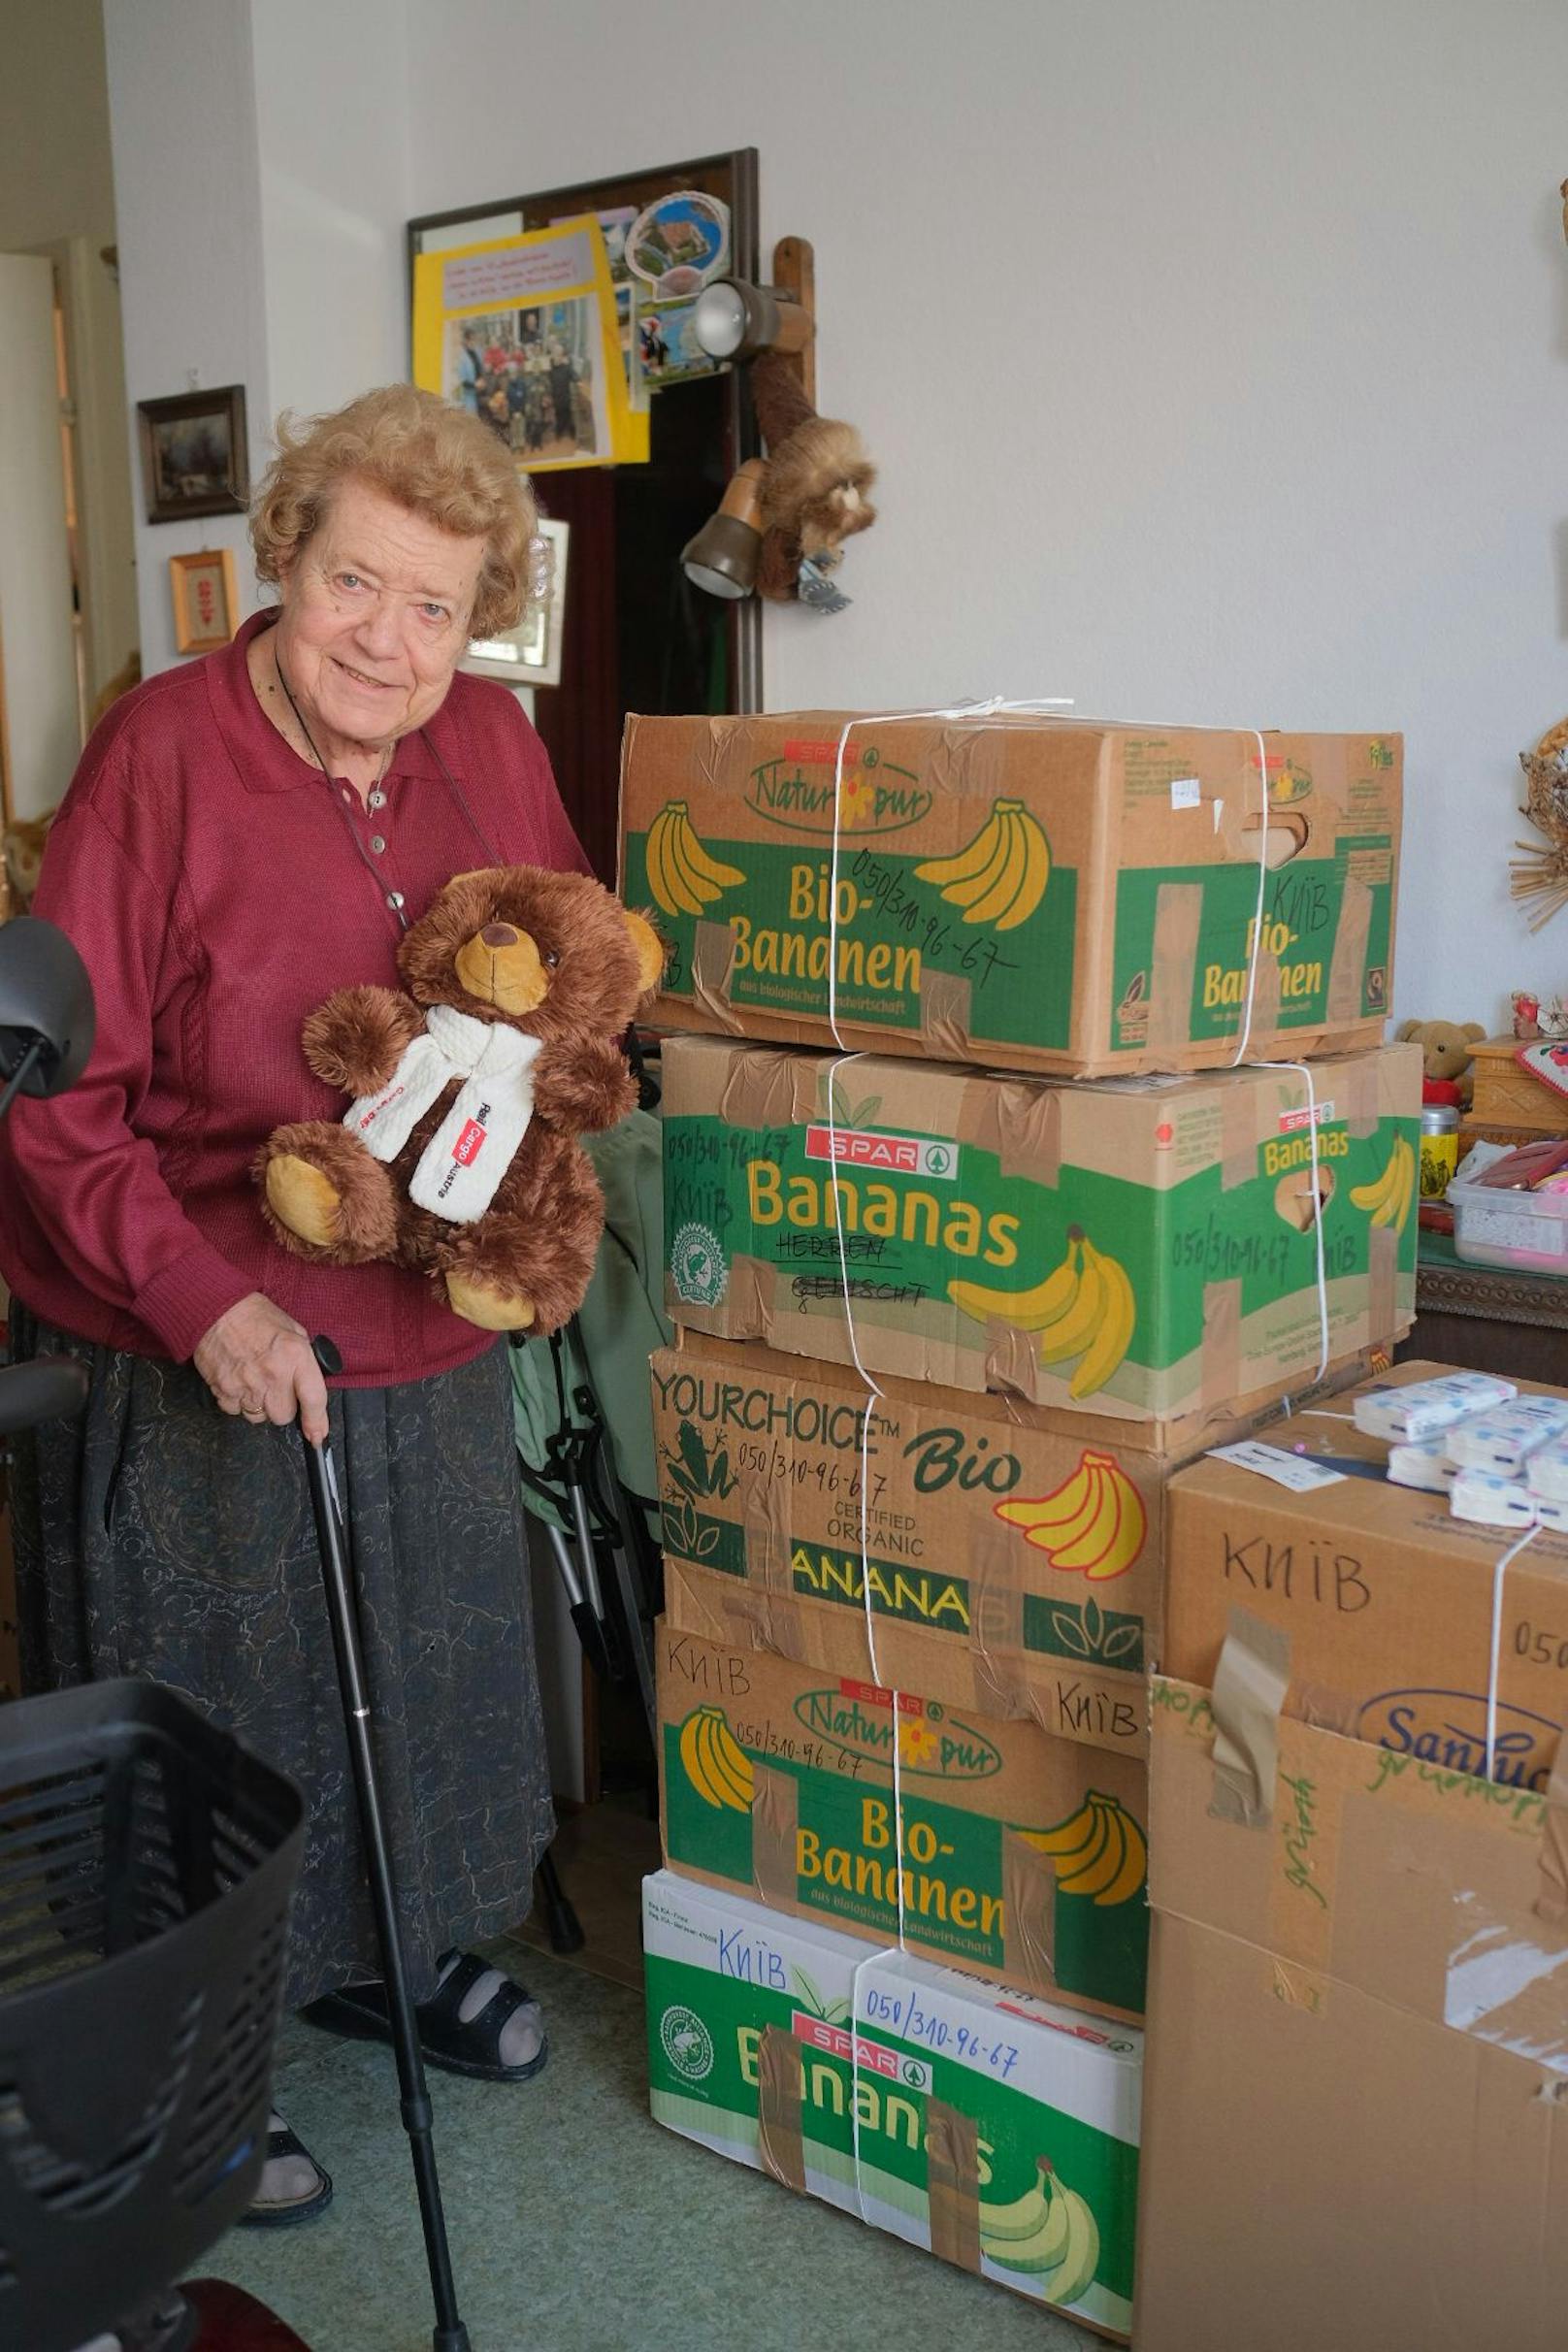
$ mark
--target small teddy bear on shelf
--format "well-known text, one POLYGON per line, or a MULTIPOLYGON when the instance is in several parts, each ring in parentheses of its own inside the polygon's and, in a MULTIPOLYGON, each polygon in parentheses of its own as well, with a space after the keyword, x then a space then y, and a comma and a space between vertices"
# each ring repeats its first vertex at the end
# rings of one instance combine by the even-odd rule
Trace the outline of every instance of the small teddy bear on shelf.
POLYGON ((1423 1051, 1423 1074, 1426 1079, 1450 1081, 1457 1085, 1461 1106, 1468 1110, 1473 1094, 1474 1080, 1472 1066, 1474 1046, 1486 1039, 1487 1031, 1478 1023, 1425 1022, 1408 1020, 1397 1029, 1396 1042, 1418 1041, 1423 1051))
POLYGON ((375 985, 339 990, 305 1022, 304 1055, 315 1076, 354 1097, 343 1120, 295 1123, 276 1129, 254 1162, 265 1213, 281 1246, 306 1258, 344 1265, 390 1259, 441 1281, 454 1313, 486 1329, 549 1334, 577 1311, 591 1276, 604 1221, 600 1185, 576 1136, 611 1127, 636 1106, 636 1087, 617 1040, 661 976, 665 948, 650 925, 584 876, 519 866, 473 871, 448 883, 399 945, 399 968, 407 994, 375 985))

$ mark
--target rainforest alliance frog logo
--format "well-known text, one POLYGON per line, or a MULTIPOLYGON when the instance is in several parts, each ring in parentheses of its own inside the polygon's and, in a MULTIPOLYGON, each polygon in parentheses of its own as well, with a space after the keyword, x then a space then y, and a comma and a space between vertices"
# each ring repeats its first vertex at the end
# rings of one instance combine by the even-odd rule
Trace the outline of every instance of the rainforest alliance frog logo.
POLYGON ((661 2044, 672 2067, 688 2081, 701 2081, 711 2072, 714 2062, 714 2044, 704 2022, 695 2011, 684 2006, 673 2006, 665 2011, 660 2027, 661 2044))
POLYGON ((671 1277, 678 1296, 686 1303, 705 1307, 716 1307, 723 1299, 727 1288, 728 1268, 720 1239, 703 1224, 691 1222, 676 1229, 670 1255, 671 1277))

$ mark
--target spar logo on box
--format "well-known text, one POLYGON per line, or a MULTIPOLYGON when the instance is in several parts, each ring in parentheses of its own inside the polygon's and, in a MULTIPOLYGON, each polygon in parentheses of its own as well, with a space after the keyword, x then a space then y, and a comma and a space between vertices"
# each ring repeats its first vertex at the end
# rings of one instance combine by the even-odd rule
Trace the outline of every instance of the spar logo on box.
POLYGON ((1335 1104, 1331 1101, 1311 1106, 1305 1105, 1280 1114, 1278 1124, 1279 1133, 1286 1134, 1301 1131, 1313 1124, 1323 1126, 1331 1123, 1335 1116, 1335 1104))
POLYGON ((860 2034, 852 2040, 846 2028, 814 2014, 798 2009, 793 2013, 791 2028, 793 2038, 808 2047, 856 2066, 862 2072, 875 2073, 911 2090, 930 2093, 931 2086, 931 2069, 928 2062, 896 2051, 860 2034))
POLYGON ((946 1140, 816 1124, 806 1127, 806 1160, 834 1162, 839 1165, 884 1173, 896 1173, 953 1182, 959 1174, 960 1150, 956 1143, 946 1140))

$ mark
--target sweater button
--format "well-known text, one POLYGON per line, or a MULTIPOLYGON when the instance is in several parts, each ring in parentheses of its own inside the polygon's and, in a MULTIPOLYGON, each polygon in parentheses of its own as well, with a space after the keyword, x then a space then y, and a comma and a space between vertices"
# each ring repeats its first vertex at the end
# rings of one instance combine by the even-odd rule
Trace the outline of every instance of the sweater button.
POLYGON ((370 845, 373 851, 377 854, 383 853, 386 847, 386 842, 383 836, 377 834, 372 836, 370 845))
POLYGON ((374 810, 378 809, 385 805, 387 797, 384 792, 377 789, 372 791, 368 798, 368 807, 374 810))
POLYGON ((387 894, 386 904, 395 910, 401 910, 405 903, 405 895, 397 890, 387 894))

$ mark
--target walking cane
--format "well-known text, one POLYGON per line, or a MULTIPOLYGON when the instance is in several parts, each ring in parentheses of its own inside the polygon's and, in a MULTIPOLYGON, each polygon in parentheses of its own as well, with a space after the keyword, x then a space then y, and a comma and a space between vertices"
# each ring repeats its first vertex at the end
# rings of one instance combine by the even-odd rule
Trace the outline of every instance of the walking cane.
MULTIPOLYGON (((470 2352, 470 2336, 458 2313, 433 2141, 432 2115, 418 2041, 414 2008, 408 1993, 392 1867, 384 1828, 372 1742, 355 1605, 348 1576, 345 1535, 329 1440, 317 1447, 303 1438, 328 1612, 363 1836, 400 2087, 402 2120, 409 2140, 436 2314, 434 2352, 470 2352)), ((319 1367, 328 1378, 342 1372, 341 1356, 330 1339, 318 1335, 310 1344, 319 1367)))

